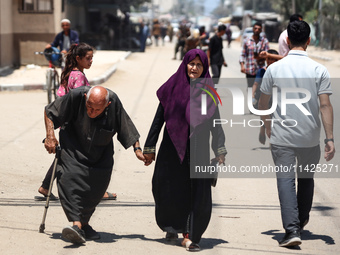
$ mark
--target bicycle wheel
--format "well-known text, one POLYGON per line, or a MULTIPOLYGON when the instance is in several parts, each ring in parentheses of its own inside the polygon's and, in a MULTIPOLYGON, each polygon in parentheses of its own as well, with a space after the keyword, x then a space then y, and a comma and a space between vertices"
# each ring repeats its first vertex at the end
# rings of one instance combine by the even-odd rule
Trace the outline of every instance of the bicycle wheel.
POLYGON ((59 84, 60 85, 58 72, 55 69, 54 71, 53 80, 53 84, 52 84, 53 86, 52 91, 53 89, 54 101, 57 97, 57 92, 59 88, 59 84))
POLYGON ((46 83, 47 95, 48 103, 49 105, 52 101, 52 72, 53 72, 50 68, 48 71, 47 69, 46 78, 46 83))

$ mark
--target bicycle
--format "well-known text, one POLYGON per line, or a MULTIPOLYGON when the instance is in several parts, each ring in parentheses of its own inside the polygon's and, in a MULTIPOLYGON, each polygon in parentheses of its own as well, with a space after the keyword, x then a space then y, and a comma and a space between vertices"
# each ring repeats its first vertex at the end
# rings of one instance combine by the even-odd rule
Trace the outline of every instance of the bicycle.
POLYGON ((45 57, 49 62, 49 67, 46 72, 46 82, 45 87, 46 85, 48 104, 49 104, 53 101, 51 97, 54 97, 54 101, 57 97, 57 91, 60 85, 59 79, 59 75, 55 67, 61 67, 63 57, 62 56, 62 55, 57 48, 52 47, 46 49, 42 52, 33 52, 37 55, 44 55, 45 57))

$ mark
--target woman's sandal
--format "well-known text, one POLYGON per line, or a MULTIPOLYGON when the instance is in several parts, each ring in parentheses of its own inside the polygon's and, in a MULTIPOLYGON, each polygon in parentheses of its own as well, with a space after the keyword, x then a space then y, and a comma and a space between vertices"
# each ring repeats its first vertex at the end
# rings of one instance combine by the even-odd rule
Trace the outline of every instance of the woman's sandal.
POLYGON ((189 235, 187 234, 183 234, 184 239, 182 240, 181 245, 185 247, 187 251, 195 252, 196 251, 200 251, 200 246, 198 244, 194 243, 189 239, 189 235))
POLYGON ((192 241, 188 239, 185 241, 184 242, 185 238, 182 242, 182 246, 184 246, 185 247, 187 251, 196 252, 196 251, 200 251, 200 246, 197 244, 192 242, 192 241))
MULTIPOLYGON (((200 251, 200 246, 197 244, 192 242, 189 244, 190 245, 186 247, 186 250, 189 251, 193 252, 200 251)), ((189 243, 188 241, 187 244, 189 243)))

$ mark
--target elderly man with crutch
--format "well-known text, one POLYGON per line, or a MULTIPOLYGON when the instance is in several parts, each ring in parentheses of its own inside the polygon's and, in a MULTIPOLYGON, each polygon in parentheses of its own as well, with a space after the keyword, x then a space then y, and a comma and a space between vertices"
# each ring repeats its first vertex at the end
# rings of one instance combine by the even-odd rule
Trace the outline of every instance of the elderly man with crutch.
POLYGON ((86 239, 95 240, 101 237, 89 224, 89 220, 104 194, 109 184, 113 165, 113 136, 117 133, 118 140, 126 149, 132 146, 138 159, 145 161, 138 140, 140 136, 132 121, 124 109, 117 95, 113 92, 100 86, 90 87, 84 86, 72 90, 66 95, 57 99, 45 107, 45 123, 46 131, 45 148, 50 153, 55 153, 58 142, 54 134, 54 129, 61 127, 59 135, 61 150, 60 157, 57 163, 56 170, 59 197, 63 209, 69 221, 74 223, 72 227, 68 226, 62 230, 62 238, 77 244, 85 243, 86 239))

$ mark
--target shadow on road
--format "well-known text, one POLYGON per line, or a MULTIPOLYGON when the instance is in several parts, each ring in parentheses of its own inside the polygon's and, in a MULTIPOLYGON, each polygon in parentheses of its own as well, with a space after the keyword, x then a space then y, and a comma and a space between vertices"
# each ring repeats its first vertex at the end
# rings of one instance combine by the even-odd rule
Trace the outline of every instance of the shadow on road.
MULTIPOLYGON (((303 230, 301 233, 301 240, 321 240, 325 242, 325 244, 332 245, 336 244, 335 243, 334 239, 331 236, 314 234, 311 232, 307 230, 303 230)), ((270 230, 260 233, 266 235, 270 235, 273 237, 271 238, 275 240, 278 242, 284 237, 284 233, 281 232, 279 233, 280 230, 270 230)), ((301 249, 297 246, 293 246, 292 249, 296 249, 299 250, 301 249)))
MULTIPOLYGON (((125 235, 119 235, 112 233, 103 232, 99 232, 99 233, 101 237, 99 240, 95 240, 94 242, 101 243, 112 243, 116 242, 120 239, 139 239, 144 241, 148 241, 157 242, 167 245, 176 246, 181 246, 181 238, 179 238, 175 241, 168 241, 164 238, 153 239, 145 237, 144 235, 135 234, 125 235)), ((200 244, 201 248, 205 250, 209 249, 213 249, 216 246, 220 244, 228 243, 228 242, 222 239, 214 238, 202 238, 200 244)), ((83 244, 79 245, 75 244, 72 244, 70 242, 63 240, 67 243, 71 244, 64 247, 64 248, 68 249, 72 249, 84 246, 83 244)), ((58 239, 58 240, 62 239, 61 233, 54 233, 51 235, 51 239, 58 239)))

